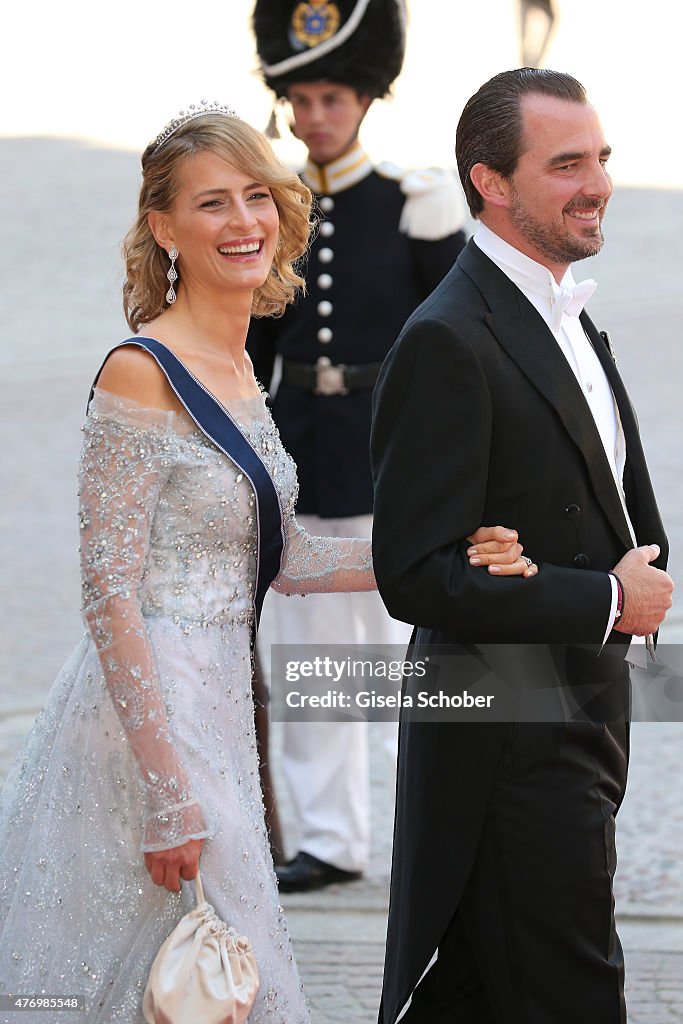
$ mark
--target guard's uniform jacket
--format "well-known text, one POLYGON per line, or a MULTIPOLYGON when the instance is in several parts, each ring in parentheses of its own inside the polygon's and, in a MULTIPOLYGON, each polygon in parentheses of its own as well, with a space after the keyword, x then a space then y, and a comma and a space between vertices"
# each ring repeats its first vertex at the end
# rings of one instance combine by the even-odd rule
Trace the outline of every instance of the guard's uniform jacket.
POLYGON ((407 176, 383 165, 376 170, 358 142, 348 153, 322 168, 310 162, 302 176, 316 196, 319 225, 303 270, 308 291, 279 318, 253 318, 247 342, 257 378, 270 390, 276 355, 283 358, 282 377, 271 405, 284 445, 297 464, 300 487, 297 511, 329 518, 363 515, 372 512, 373 492, 369 458, 372 391, 379 367, 406 320, 448 272, 464 244, 462 208, 454 176, 448 171, 413 172, 407 176), (319 365, 321 358, 348 370, 330 371, 319 365))

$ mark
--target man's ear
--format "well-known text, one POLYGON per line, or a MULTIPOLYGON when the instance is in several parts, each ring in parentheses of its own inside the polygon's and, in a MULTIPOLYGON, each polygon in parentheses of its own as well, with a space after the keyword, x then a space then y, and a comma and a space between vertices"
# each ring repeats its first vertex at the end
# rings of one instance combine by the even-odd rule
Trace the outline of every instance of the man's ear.
POLYGON ((159 245, 167 251, 173 246, 174 241, 171 235, 166 215, 157 211, 150 211, 147 216, 148 225, 152 234, 159 245))
POLYGON ((297 133, 296 122, 292 113, 291 116, 288 117, 287 122, 289 129, 294 138, 298 139, 299 137, 297 133))
POLYGON ((373 100, 373 97, 366 93, 358 93, 359 101, 363 109, 363 118, 364 118, 373 100))
POLYGON ((484 163, 477 163, 470 169, 470 178, 474 186, 480 194, 487 205, 508 208, 510 204, 510 183, 508 179, 484 163))

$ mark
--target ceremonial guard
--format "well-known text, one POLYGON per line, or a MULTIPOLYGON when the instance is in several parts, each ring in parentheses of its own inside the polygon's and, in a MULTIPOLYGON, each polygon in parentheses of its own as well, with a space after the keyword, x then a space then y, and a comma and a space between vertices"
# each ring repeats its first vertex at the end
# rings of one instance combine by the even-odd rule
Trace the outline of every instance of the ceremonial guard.
MULTIPOLYGON (((279 319, 253 319, 247 345, 259 380, 271 393, 273 414, 285 445, 297 464, 300 489, 298 505, 299 520, 313 533, 370 536, 373 493, 369 456, 372 392, 381 364, 407 318, 445 276, 464 244, 464 209, 454 173, 437 169, 405 173, 390 165, 374 166, 358 139, 359 126, 373 99, 386 95, 403 64, 406 13, 403 0, 257 0, 253 25, 264 79, 278 99, 291 103, 293 132, 308 148, 308 160, 302 176, 315 195, 319 222, 306 267, 307 295, 279 319)), ((358 877, 367 867, 369 852, 369 801, 367 723, 285 723, 282 769, 292 794, 300 835, 298 856, 277 870, 282 891, 306 890, 358 877)), ((307 597, 306 606, 279 595, 269 596, 273 641, 312 644, 405 643, 408 627, 389 618, 377 595, 368 593, 338 602, 334 595, 307 597)), ((395 756, 395 723, 390 723, 384 746, 395 756)))

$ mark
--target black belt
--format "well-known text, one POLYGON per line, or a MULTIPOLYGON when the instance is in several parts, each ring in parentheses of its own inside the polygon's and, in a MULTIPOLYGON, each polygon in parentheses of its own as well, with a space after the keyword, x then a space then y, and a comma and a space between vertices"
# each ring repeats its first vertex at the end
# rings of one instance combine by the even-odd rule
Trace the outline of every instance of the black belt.
POLYGON ((321 395, 347 394, 351 391, 372 389, 375 385, 382 363, 378 362, 354 365, 334 364, 326 357, 320 357, 316 365, 306 364, 284 359, 282 370, 282 382, 321 395))

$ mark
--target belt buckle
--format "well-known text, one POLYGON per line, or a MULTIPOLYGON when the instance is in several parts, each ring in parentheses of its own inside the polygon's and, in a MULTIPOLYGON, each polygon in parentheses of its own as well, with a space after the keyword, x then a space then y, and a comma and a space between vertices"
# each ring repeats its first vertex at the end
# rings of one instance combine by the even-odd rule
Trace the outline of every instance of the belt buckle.
POLYGON ((338 394, 344 395, 348 394, 348 390, 345 386, 344 381, 344 376, 345 366, 342 364, 333 365, 328 357, 322 356, 317 361, 315 365, 316 371, 316 381, 315 394, 328 396, 338 394))

